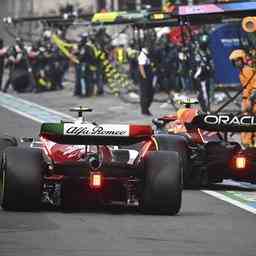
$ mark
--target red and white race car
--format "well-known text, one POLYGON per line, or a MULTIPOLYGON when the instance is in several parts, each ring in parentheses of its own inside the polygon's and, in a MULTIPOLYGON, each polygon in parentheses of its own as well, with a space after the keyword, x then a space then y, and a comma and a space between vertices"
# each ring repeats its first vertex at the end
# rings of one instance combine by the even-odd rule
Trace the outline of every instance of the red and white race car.
POLYGON ((0 142, 0 150, 2 150, 2 156, 0 174, 2 187, 1 191, 1 205, 4 210, 28 210, 37 209, 44 203, 59 207, 63 209, 70 209, 100 205, 112 205, 137 206, 145 212, 162 213, 174 215, 180 211, 182 196, 182 163, 177 152, 166 150, 161 150, 162 145, 168 144, 168 135, 154 135, 150 125, 112 124, 98 124, 88 122, 83 116, 83 112, 92 110, 85 108, 74 108, 73 111, 77 111, 79 115, 78 119, 74 122, 46 123, 42 124, 38 140, 22 139, 26 142, 31 142, 27 147, 25 142, 18 145, 15 140, 8 137, 1 137, 0 142), (139 144, 139 150, 126 149, 126 145, 139 144))

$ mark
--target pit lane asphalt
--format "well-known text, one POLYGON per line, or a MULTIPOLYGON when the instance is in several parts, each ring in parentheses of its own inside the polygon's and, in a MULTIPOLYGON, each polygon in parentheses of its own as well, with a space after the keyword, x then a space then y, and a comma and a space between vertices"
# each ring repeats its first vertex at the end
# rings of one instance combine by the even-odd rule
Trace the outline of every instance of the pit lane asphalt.
MULTIPOLYGON (((104 210, 99 211, 63 213, 59 211, 46 210, 32 213, 26 212, 7 212, 0 210, 0 256, 25 256, 29 255, 48 256, 62 255, 75 256, 112 256, 175 255, 248 255, 255 256, 256 246, 255 230, 256 226, 255 215, 198 191, 186 190, 183 195, 183 202, 180 214, 174 217, 162 216, 142 215, 131 209, 116 212, 104 210)), ((0 134, 7 133, 18 137, 27 136, 37 136, 40 124, 11 112, 0 107, 0 134)))

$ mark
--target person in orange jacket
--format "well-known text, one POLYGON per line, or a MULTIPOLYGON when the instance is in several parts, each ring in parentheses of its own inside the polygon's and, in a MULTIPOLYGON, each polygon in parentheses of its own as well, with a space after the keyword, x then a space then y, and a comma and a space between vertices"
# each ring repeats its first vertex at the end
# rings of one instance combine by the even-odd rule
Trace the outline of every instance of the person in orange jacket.
MULTIPOLYGON (((256 114, 256 69, 252 67, 247 64, 248 58, 248 57, 244 50, 238 49, 233 51, 232 52, 229 57, 230 60, 236 68, 238 68, 240 72, 239 74, 239 78, 244 90, 243 89, 242 100, 242 113, 247 114, 245 113, 252 114, 256 114)), ((241 140, 242 144, 246 147, 255 147, 256 145, 256 133, 254 132, 244 132, 242 133, 241 134, 241 140)))

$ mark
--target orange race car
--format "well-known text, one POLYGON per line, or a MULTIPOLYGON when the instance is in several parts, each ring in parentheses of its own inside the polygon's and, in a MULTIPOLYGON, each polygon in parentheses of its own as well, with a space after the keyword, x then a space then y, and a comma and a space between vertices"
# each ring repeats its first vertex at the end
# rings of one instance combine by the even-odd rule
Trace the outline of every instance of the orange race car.
POLYGON ((153 120, 156 127, 155 134, 163 133, 172 138, 168 142, 168 148, 178 152, 183 162, 184 168, 184 182, 185 186, 199 187, 208 185, 211 183, 221 182, 225 179, 229 179, 245 181, 253 183, 256 181, 256 169, 254 165, 256 158, 256 150, 253 148, 242 149, 242 146, 237 142, 228 140, 228 133, 256 130, 256 117, 247 115, 235 116, 228 114, 208 114, 199 112, 196 108, 192 108, 192 104, 198 104, 197 100, 188 99, 181 101, 186 106, 178 110, 176 115, 166 115, 153 120))

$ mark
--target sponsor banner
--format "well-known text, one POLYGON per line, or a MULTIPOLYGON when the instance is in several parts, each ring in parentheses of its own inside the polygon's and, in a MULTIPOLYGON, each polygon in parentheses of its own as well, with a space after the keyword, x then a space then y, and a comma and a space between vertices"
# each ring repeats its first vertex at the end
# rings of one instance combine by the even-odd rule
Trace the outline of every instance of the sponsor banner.
POLYGON ((200 128, 205 130, 214 131, 235 132, 247 132, 256 131, 256 116, 252 115, 242 115, 238 116, 231 114, 221 114, 217 115, 213 114, 201 114, 203 115, 199 115, 194 118, 191 124, 188 124, 188 128, 190 125, 192 129, 193 127, 197 128, 200 128))
POLYGON ((180 6, 179 9, 179 15, 187 15, 204 14, 217 13, 224 12, 223 9, 214 4, 207 4, 203 5, 198 5, 184 6, 180 6))
POLYGON ((220 125, 225 124, 234 125, 238 125, 255 126, 256 124, 256 116, 254 116, 244 115, 240 117, 241 116, 223 115, 207 115, 205 116, 204 117, 204 122, 207 124, 215 124, 220 125))
POLYGON ((238 70, 233 66, 231 61, 229 60, 229 56, 232 51, 241 47, 241 42, 243 42, 247 37, 246 33, 243 30, 240 23, 235 23, 233 24, 227 24, 215 26, 214 31, 210 33, 210 44, 209 44, 212 55, 214 66, 214 80, 216 84, 227 84, 231 85, 236 84, 234 85, 240 84, 239 78, 239 74, 238 70))
POLYGON ((118 125, 112 124, 114 125, 105 124, 101 125, 85 124, 75 124, 67 123, 69 124, 64 124, 64 135, 73 136, 110 136, 125 137, 129 137, 129 125, 118 125))
POLYGON ((123 13, 126 13, 124 12, 105 12, 101 13, 97 13, 93 15, 95 16, 93 16, 91 21, 93 22, 91 23, 102 22, 106 22, 106 23, 110 22, 114 22, 117 18, 117 17, 123 13))
POLYGON ((256 4, 255 0, 254 2, 250 1, 252 2, 240 2, 234 3, 220 4, 219 6, 225 11, 245 11, 256 10, 256 4))
POLYGON ((119 16, 121 17, 117 17, 123 20, 132 21, 137 19, 141 19, 145 17, 145 13, 143 12, 130 12, 132 13, 126 12, 128 13, 124 13, 119 16))
POLYGON ((256 8, 256 2, 243 2, 241 3, 235 3, 215 4, 208 4, 196 5, 192 5, 180 6, 178 11, 179 15, 198 15, 202 14, 221 13, 227 13, 236 11, 243 12, 250 11, 254 11, 256 8))

